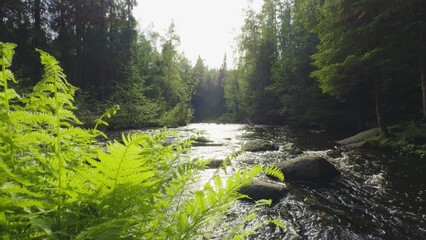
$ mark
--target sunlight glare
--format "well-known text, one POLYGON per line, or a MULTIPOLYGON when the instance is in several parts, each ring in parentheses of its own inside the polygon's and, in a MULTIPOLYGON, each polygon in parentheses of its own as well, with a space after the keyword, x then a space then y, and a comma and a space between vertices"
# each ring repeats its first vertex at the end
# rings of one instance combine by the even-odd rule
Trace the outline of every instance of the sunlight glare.
POLYGON ((181 39, 181 44, 180 49, 194 65, 199 55, 205 62, 210 68, 218 68, 222 65, 225 52, 227 56, 227 65, 230 69, 233 65, 233 50, 234 40, 242 25, 244 20, 243 9, 247 9, 249 4, 255 9, 259 9, 264 1, 260 0, 249 1, 247 0, 147 0, 138 0, 138 5, 134 10, 134 15, 142 30, 153 24, 153 30, 164 35, 173 19, 176 26, 176 31, 181 39))

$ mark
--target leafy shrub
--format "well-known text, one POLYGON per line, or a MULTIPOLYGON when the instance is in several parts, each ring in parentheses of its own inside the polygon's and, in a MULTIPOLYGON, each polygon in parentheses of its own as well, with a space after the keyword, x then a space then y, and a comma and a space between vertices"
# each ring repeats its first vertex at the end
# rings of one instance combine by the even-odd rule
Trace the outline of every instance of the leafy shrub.
POLYGON ((373 137, 366 140, 364 146, 369 148, 376 149, 388 150, 392 149, 392 144, 393 142, 389 139, 382 136, 376 136, 378 137, 373 137))
POLYGON ((111 126, 116 129, 129 128, 134 128, 150 126, 159 126, 158 119, 160 118, 161 106, 157 101, 146 97, 144 87, 141 80, 135 81, 128 80, 123 83, 117 83, 115 87, 114 93, 109 100, 109 105, 118 104, 121 106, 121 111, 110 120, 111 126))
POLYGON ((413 122, 409 122, 403 129, 402 138, 404 141, 410 142, 418 138, 424 137, 425 133, 424 132, 417 124, 413 122))
POLYGON ((77 108, 78 106, 78 111, 75 112, 75 114, 85 127, 89 128, 93 128, 94 124, 94 122, 98 117, 98 116, 102 114, 106 107, 105 106, 106 104, 96 99, 95 97, 91 96, 89 92, 78 89, 76 92, 74 99, 74 104, 77 108))
POLYGON ((161 117, 160 124, 163 126, 173 127, 182 126, 188 124, 192 117, 192 112, 188 105, 183 103, 178 103, 174 108, 167 112, 161 117))
MULTIPOLYGON (((44 69, 43 79, 36 85, 30 95, 22 97, 9 87, 8 82, 16 82, 10 69, 15 45, 0 43, 0 86, 4 89, 0 94, 0 186, 0 238, 5 239, 149 239, 189 239, 210 238, 222 223, 221 219, 238 199, 247 197, 238 193, 238 189, 250 183, 252 179, 263 171, 259 165, 251 169, 238 170, 225 181, 217 173, 202 187, 197 187, 197 176, 207 163, 202 160, 191 160, 184 153, 188 151, 192 140, 183 140, 166 146, 166 137, 171 134, 165 130, 158 133, 145 135, 137 134, 123 135, 120 141, 115 140, 106 144, 106 149, 99 147, 96 137, 105 135, 96 128, 101 124, 107 124, 102 118, 109 117, 117 111, 118 107, 111 108, 97 120, 95 128, 89 130, 78 127, 80 122, 74 114, 73 96, 76 89, 67 82, 64 74, 55 59, 43 51, 39 51, 44 69)), ((259 209, 259 205, 270 204, 270 201, 262 201, 238 224, 239 228, 227 231, 227 238, 240 238, 248 235, 251 231, 244 230, 244 223, 253 219, 259 209)), ((281 225, 275 220, 271 220, 274 224, 281 225)), ((231 225, 224 229, 232 229, 231 225)))
POLYGON ((425 137, 425 130, 420 126, 413 122, 402 125, 401 127, 395 128, 399 131, 394 131, 393 136, 389 137, 378 136, 366 140, 365 147, 373 149, 378 149, 382 150, 391 151, 401 154, 413 154, 419 157, 424 158, 426 157, 426 144, 417 143, 420 139, 422 142, 425 137))

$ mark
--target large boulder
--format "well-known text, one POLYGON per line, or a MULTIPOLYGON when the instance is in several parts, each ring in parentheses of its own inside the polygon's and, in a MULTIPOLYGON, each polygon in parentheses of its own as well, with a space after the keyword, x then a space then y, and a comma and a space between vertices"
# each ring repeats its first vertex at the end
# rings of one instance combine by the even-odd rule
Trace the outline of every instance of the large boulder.
POLYGON ((248 196, 253 200, 267 199, 271 199, 274 203, 278 201, 285 196, 288 191, 285 185, 281 184, 268 182, 263 180, 255 179, 254 178, 252 182, 250 185, 243 187, 239 190, 239 192, 248 196))
POLYGON ((279 149, 280 148, 276 145, 268 141, 260 139, 257 139, 246 142, 242 147, 242 150, 245 151, 251 152, 270 151, 274 151, 279 149))
POLYGON ((300 156, 295 158, 280 162, 275 164, 284 174, 286 181, 298 180, 296 181, 315 181, 313 182, 330 180, 339 175, 340 173, 334 166, 325 159, 321 157, 317 156, 310 156, 300 156))

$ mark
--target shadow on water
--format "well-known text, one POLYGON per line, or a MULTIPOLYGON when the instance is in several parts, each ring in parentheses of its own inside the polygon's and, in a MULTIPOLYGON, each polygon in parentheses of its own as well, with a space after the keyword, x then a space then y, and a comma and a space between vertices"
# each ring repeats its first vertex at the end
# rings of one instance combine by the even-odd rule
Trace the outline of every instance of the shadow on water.
MULTIPOLYGON (((256 139, 264 139, 279 145, 293 143, 305 150, 305 154, 321 155, 327 159, 342 172, 341 176, 328 183, 319 184, 311 183, 286 183, 291 190, 280 202, 263 213, 263 217, 267 216, 281 219, 287 226, 286 231, 273 226, 266 226, 251 239, 426 239, 426 162, 422 159, 406 157, 367 150, 347 150, 336 146, 332 138, 325 132, 318 132, 303 130, 293 130, 284 126, 253 126, 233 124, 191 124, 174 130, 182 137, 187 137, 201 131, 208 138, 220 144, 214 146, 194 147, 191 153, 192 157, 222 159, 236 151, 240 150, 242 144, 246 141, 256 139)), ((266 165, 284 160, 290 157, 285 151, 269 151, 257 153, 245 153, 234 160, 233 166, 250 166, 256 164, 266 165)), ((247 203, 241 203, 237 208, 242 211, 247 208, 247 203)))

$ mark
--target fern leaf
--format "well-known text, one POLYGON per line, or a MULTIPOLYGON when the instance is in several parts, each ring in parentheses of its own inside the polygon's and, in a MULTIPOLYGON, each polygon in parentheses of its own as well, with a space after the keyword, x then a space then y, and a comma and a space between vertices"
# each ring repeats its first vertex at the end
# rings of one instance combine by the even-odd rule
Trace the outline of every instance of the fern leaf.
POLYGON ((11 43, 4 43, 0 42, 0 56, 5 56, 2 58, 0 58, 0 65, 4 66, 7 68, 8 68, 12 65, 12 61, 14 53, 14 48, 18 45, 11 43))
POLYGON ((102 119, 106 118, 110 118, 115 115, 120 108, 120 106, 119 105, 115 105, 110 108, 107 109, 100 117, 95 120, 95 126, 93 130, 96 131, 99 125, 103 125, 108 126, 108 123, 102 119))
POLYGON ((285 225, 281 220, 277 219, 273 218, 275 219, 270 219, 270 222, 275 225, 282 229, 286 229, 286 226, 285 225))
POLYGON ((262 171, 267 175, 272 176, 280 180, 280 181, 284 181, 284 175, 280 169, 278 167, 274 166, 270 166, 266 168, 262 171))

